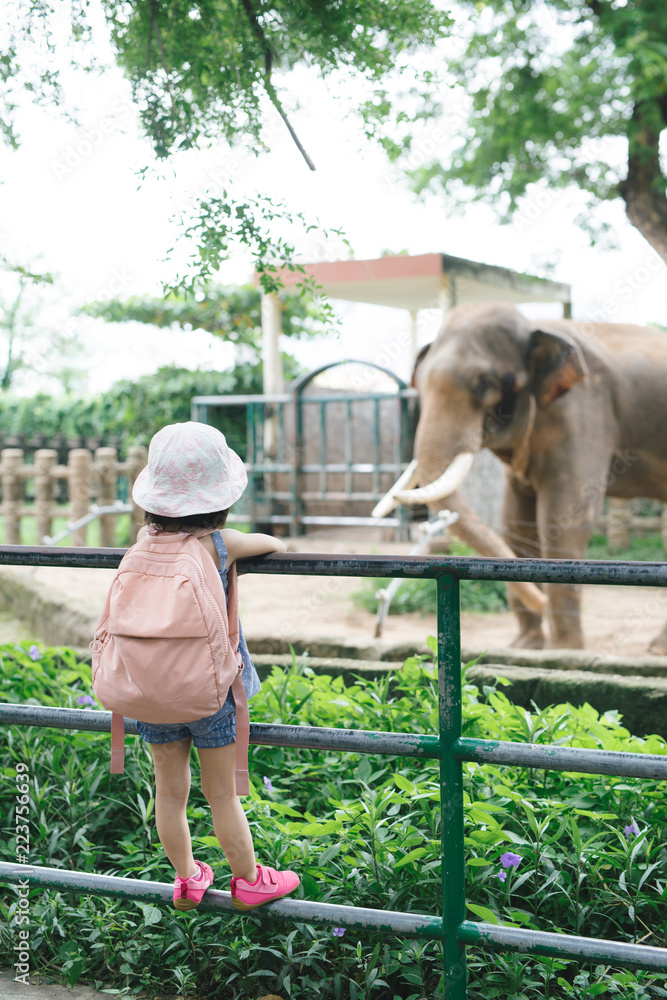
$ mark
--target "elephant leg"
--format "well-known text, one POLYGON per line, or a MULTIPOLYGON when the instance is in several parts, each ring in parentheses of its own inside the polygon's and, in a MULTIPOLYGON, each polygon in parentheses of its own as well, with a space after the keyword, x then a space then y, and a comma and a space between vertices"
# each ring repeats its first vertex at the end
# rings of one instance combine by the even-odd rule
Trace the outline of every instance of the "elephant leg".
MULTIPOLYGON (((536 498, 534 492, 519 485, 513 476, 509 476, 506 487, 503 504, 503 538, 519 558, 540 557, 540 549, 536 521, 536 498)), ((511 645, 517 648, 543 648, 547 642, 542 625, 542 614, 528 609, 508 587, 508 602, 518 621, 520 633, 511 645)))
MULTIPOLYGON (((567 497, 552 496, 538 502, 538 529, 543 557, 550 559, 582 559, 599 514, 603 496, 594 504, 585 504, 577 499, 586 484, 582 484, 581 490, 575 494, 569 493, 567 497)), ((577 584, 545 584, 544 588, 549 601, 548 612, 550 635, 549 648, 585 648, 581 620, 581 586, 577 584)))
POLYGON ((662 630, 652 641, 649 647, 648 652, 655 655, 667 655, 667 623, 662 630))

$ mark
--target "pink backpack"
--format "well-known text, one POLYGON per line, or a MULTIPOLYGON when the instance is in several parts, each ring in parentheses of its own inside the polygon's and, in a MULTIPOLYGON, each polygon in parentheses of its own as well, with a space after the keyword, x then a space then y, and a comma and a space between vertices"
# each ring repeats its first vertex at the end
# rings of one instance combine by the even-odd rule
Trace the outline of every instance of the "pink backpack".
POLYGON ((193 532, 148 534, 128 550, 122 560, 112 584, 92 644, 92 689, 104 708, 112 711, 111 773, 124 772, 124 716, 150 723, 188 722, 215 714, 222 707, 231 686, 236 706, 237 728, 236 794, 248 794, 248 745, 249 721, 247 701, 241 675, 243 663, 239 648, 238 608, 235 563, 228 573, 228 607, 222 582, 212 557, 197 538, 208 531, 193 532))

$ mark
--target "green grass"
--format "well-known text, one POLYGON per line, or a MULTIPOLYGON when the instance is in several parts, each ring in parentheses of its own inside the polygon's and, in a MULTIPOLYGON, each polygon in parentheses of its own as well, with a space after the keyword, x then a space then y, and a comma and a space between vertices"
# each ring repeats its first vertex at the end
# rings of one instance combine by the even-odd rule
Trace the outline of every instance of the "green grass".
MULTIPOLYGON (((37 522, 35 517, 29 514, 21 518, 21 544, 32 545, 43 544, 37 536, 37 522)), ((130 514, 115 515, 115 547, 125 547, 129 545, 130 519, 130 514)), ((87 525, 87 545, 91 547, 97 547, 101 545, 100 524, 99 520, 94 520, 87 525)), ((67 526, 68 517, 56 516, 52 522, 51 537, 55 536, 67 526)), ((0 544, 6 544, 5 522, 4 518, 0 517, 0 544)), ((57 544, 66 547, 72 546, 72 536, 70 534, 57 544)))

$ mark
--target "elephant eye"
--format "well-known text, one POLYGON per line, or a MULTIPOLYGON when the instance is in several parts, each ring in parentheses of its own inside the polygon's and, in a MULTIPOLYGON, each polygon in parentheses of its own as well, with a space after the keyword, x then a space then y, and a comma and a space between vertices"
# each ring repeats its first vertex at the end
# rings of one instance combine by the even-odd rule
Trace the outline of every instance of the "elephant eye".
POLYGON ((482 373, 477 379, 474 385, 473 390, 474 395, 479 399, 483 399, 487 392, 495 387, 496 387, 496 381, 490 376, 482 373))

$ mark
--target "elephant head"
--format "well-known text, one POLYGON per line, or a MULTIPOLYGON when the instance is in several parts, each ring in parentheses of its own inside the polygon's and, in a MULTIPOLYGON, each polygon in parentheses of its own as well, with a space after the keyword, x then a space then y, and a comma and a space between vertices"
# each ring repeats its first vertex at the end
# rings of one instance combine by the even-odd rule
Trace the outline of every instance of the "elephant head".
MULTIPOLYGON (((459 513, 459 521, 450 529, 484 556, 509 557, 516 555, 505 542, 476 515, 457 491, 471 466, 473 454, 483 447, 489 447, 521 475, 525 468, 537 408, 545 408, 588 374, 580 347, 555 323, 536 325, 505 303, 479 307, 464 306, 453 309, 437 337, 416 367, 415 381, 420 397, 420 411, 410 482, 401 482, 389 492, 395 502, 426 504, 435 511, 445 506, 459 513)), ((531 584, 514 585, 515 594, 529 607, 539 611, 545 597, 531 584)))

